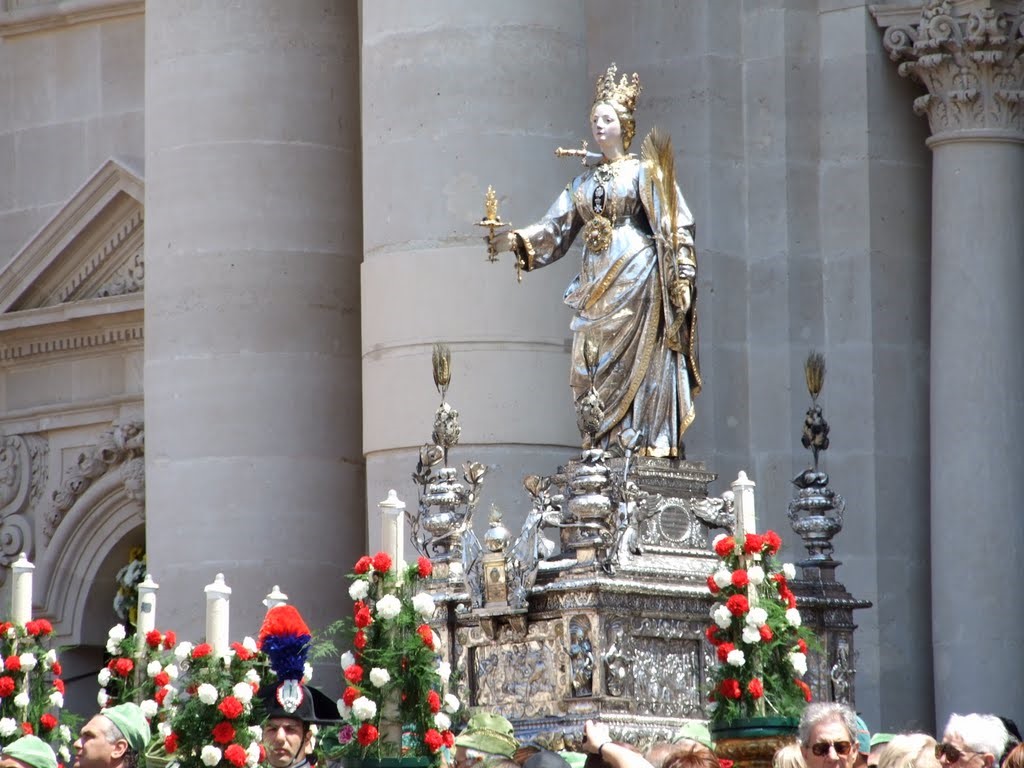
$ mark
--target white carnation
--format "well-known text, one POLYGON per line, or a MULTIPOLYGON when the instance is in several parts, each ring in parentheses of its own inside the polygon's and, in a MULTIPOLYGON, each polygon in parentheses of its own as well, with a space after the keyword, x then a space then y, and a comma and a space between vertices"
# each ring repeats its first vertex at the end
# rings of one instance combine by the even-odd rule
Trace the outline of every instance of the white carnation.
POLYGON ((794 564, 787 562, 782 565, 782 571, 784 575, 787 580, 792 580, 796 578, 796 569, 794 564))
POLYGON ((434 714, 434 723, 436 728, 440 731, 448 730, 451 726, 451 721, 450 717, 442 712, 434 714))
POLYGON ((720 568, 715 571, 712 577, 716 585, 720 588, 725 588, 731 584, 731 573, 728 569, 720 568))
POLYGON ((745 655, 743 651, 735 649, 728 653, 726 661, 730 666, 741 667, 745 664, 745 655))
POLYGON ((169 664, 164 667, 163 671, 168 675, 169 679, 174 680, 178 679, 179 675, 179 670, 177 666, 173 664, 169 664))
POLYGON ((175 647, 174 655, 180 663, 187 659, 190 655, 193 649, 193 644, 187 641, 183 641, 175 647))
POLYGON ((792 666, 799 676, 803 676, 807 671, 807 663, 806 654, 799 652, 793 652, 789 654, 789 659, 792 666))
POLYGON ((108 668, 104 667, 100 671, 97 676, 97 681, 100 686, 106 686, 110 682, 111 676, 111 672, 108 668))
POLYGON ((51 649, 46 652, 44 659, 44 665, 46 669, 50 669, 57 660, 57 655, 55 649, 51 649))
POLYGON ((259 760, 260 750, 259 752, 260 744, 256 741, 252 741, 246 749, 246 765, 251 768, 257 764, 259 760))
POLYGON ((126 629, 123 624, 115 624, 108 632, 108 638, 117 642, 124 640, 127 635, 126 629))
POLYGON ((13 735, 18 728, 18 723, 14 718, 7 717, 0 719, 0 736, 5 737, 13 735))
POLYGON ((105 648, 108 654, 114 656, 119 655, 120 651, 120 647, 119 642, 111 638, 107 639, 105 648))
POLYGON ((20 708, 24 708, 28 706, 30 701, 30 697, 28 691, 22 691, 15 695, 13 701, 16 707, 20 708))
POLYGON ((245 682, 256 685, 259 685, 261 681, 258 672, 253 669, 249 669, 243 678, 245 682))
POLYGON ((768 618, 767 612, 764 608, 758 607, 754 607, 749 610, 745 620, 748 626, 760 627, 766 623, 768 618))
POLYGON ((341 668, 342 670, 346 669, 355 663, 355 658, 351 651, 347 651, 342 654, 340 661, 341 668))
POLYGON ((303 669, 304 682, 307 683, 311 682, 313 675, 313 669, 312 665, 306 662, 303 669))
POLYGON ((144 717, 151 719, 156 716, 159 706, 155 700, 147 699, 140 703, 139 707, 144 717))
POLYGON ((754 644, 760 641, 759 627, 747 625, 742 629, 742 641, 747 644, 754 644))
POLYGON ((48 700, 51 706, 58 708, 63 708, 64 704, 64 698, 63 694, 58 691, 54 691, 49 694, 48 700))
POLYGON ((203 763, 210 768, 213 768, 219 764, 222 759, 222 750, 213 745, 206 745, 202 748, 200 757, 203 763))
POLYGON ((439 661, 437 668, 437 672, 443 684, 447 685, 451 674, 451 664, 445 661, 439 661))
POLYGON ((352 713, 358 720, 363 721, 369 720, 376 716, 377 708, 375 702, 364 696, 355 699, 352 706, 352 713))
POLYGON ((17 639, 17 631, 15 627, 11 626, 7 631, 7 637, 12 640, 17 639))
POLYGON ((201 702, 208 705, 212 705, 216 703, 218 699, 218 692, 216 687, 208 683, 203 683, 198 686, 197 695, 201 702))
POLYGON ((376 688, 382 688, 390 682, 390 675, 386 669, 375 667, 370 670, 369 677, 370 681, 376 688))
POLYGON ((22 670, 26 672, 33 670, 37 665, 38 661, 35 655, 28 651, 27 653, 21 654, 19 658, 22 670))
POLYGON ((71 757, 69 749, 66 744, 62 744, 58 749, 58 754, 65 763, 69 762, 71 757))
POLYGON ((353 582, 349 587, 349 595, 352 600, 363 600, 369 595, 369 586, 367 582, 361 579, 353 582))
POLYGON ((248 726, 248 731, 256 742, 262 741, 263 735, 263 730, 259 725, 248 726))
POLYGON ((723 533, 714 537, 712 544, 712 549, 714 549, 720 541, 727 537, 727 534, 723 533))
MULTIPOLYGON (((66 725, 60 725, 58 731, 60 740, 63 742, 71 742, 72 738, 70 727, 66 725)), ((7 735, 2 733, 2 727, 0 727, 0 735, 7 735)))
POLYGON ((165 739, 171 734, 173 730, 171 724, 168 722, 157 722, 157 729, 158 733, 161 738, 165 739))
POLYGON ((97 703, 100 708, 106 707, 109 700, 109 697, 105 689, 101 688, 97 695, 97 703))
POLYGON ((732 620, 732 615, 728 608, 722 604, 718 604, 712 611, 712 618, 719 627, 723 629, 727 629, 731 626, 732 620))
POLYGON ((421 592, 412 597, 412 602, 415 612, 425 619, 431 618, 434 615, 435 605, 433 597, 429 593, 421 592))
POLYGON ((460 706, 460 700, 454 695, 449 693, 444 696, 444 710, 450 714, 453 714, 457 712, 460 706))
POLYGON ((801 626, 801 616, 797 608, 791 608, 786 611, 785 616, 787 622, 794 627, 798 627, 801 626))
POLYGON ((764 569, 758 565, 753 565, 747 569, 747 573, 750 584, 754 586, 760 586, 764 581, 766 577, 764 569))
POLYGON ((234 685, 232 689, 232 694, 241 704, 246 705, 250 703, 253 696, 253 693, 251 685, 245 682, 239 682, 234 685))
POLYGON ((251 653, 256 653, 259 649, 256 640, 250 636, 245 636, 242 641, 242 645, 245 649, 251 653))
POLYGON ((147 674, 150 678, 157 676, 161 672, 163 668, 161 662, 158 660, 150 661, 146 668, 147 674))
POLYGON ((346 722, 350 720, 352 715, 352 710, 345 704, 343 699, 337 699, 337 706, 341 720, 346 722))
POLYGON ((386 620, 394 619, 398 616, 401 610, 401 601, 393 595, 385 595, 376 602, 376 608, 379 618, 386 620))

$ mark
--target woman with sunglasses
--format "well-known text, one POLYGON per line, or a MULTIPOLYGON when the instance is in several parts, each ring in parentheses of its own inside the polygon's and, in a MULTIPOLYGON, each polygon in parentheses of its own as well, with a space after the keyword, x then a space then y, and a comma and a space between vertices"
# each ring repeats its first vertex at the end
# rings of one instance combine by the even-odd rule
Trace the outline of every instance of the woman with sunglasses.
POLYGON ((843 704, 822 702, 809 704, 805 709, 800 721, 798 732, 802 755, 807 768, 852 768, 858 753, 856 747, 857 720, 854 711, 843 704))

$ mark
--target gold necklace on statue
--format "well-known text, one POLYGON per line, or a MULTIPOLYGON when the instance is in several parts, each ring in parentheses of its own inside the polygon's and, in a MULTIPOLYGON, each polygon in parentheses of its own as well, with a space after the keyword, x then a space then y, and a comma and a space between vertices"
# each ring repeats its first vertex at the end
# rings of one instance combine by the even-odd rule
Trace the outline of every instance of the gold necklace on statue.
POLYGON ((601 164, 594 169, 595 186, 591 198, 591 206, 595 216, 588 222, 583 231, 584 241, 588 250, 597 253, 604 252, 611 244, 613 228, 612 222, 615 216, 614 202, 610 200, 606 185, 610 186, 614 178, 616 164, 623 159, 628 159, 628 154, 611 161, 601 164))

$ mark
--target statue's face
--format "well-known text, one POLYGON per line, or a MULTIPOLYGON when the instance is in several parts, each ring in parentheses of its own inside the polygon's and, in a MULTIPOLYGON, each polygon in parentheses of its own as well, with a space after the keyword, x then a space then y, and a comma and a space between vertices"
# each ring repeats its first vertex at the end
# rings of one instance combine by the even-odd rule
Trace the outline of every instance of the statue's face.
POLYGON ((604 154, 609 155, 608 149, 616 149, 620 154, 623 150, 622 126, 617 114, 612 106, 606 103, 599 103, 593 107, 591 114, 591 123, 593 138, 604 154))

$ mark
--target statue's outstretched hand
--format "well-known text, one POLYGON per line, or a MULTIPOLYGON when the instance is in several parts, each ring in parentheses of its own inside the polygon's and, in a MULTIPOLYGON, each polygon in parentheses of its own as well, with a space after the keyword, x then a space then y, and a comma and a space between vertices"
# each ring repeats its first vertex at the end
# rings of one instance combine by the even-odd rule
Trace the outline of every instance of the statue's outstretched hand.
POLYGON ((690 308, 692 292, 692 287, 690 279, 686 278, 679 278, 674 281, 669 290, 670 298, 673 305, 683 313, 687 312, 690 308))
POLYGON ((489 252, 496 254, 504 252, 509 252, 513 250, 512 246, 514 235, 511 230, 504 230, 495 232, 487 235, 485 239, 489 248, 489 252))

